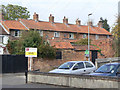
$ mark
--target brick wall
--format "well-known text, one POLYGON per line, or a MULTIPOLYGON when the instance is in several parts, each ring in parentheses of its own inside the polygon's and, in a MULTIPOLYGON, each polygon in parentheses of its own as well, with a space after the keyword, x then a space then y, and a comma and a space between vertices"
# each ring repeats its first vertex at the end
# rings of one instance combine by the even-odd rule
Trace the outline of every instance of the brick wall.
MULTIPOLYGON (((58 66, 65 62, 69 61, 78 60, 88 60, 85 57, 85 51, 81 51, 69 50, 71 49, 65 50, 65 49, 60 51, 62 51, 62 60, 53 60, 43 59, 45 60, 41 59, 36 59, 33 61, 34 65, 33 63, 33 68, 34 70, 39 69, 41 70, 39 71, 47 72, 51 70, 56 68, 58 66)), ((100 35, 98 40, 96 40, 95 35, 90 35, 90 37, 92 40, 92 44, 93 44, 99 47, 102 51, 101 51, 104 56, 101 56, 99 52, 98 54, 98 58, 104 58, 113 57, 114 55, 114 51, 112 47, 112 41, 111 39, 107 39, 107 36, 103 35, 100 35)), ((60 35, 60 37, 54 37, 54 31, 44 31, 43 33, 43 37, 46 39, 51 40, 53 36, 54 38, 54 40, 59 41, 61 41, 66 38, 69 38, 69 33, 65 32, 61 32, 60 35), (47 35, 48 37, 45 36, 47 35)), ((83 34, 76 34, 78 33, 74 34, 76 39, 78 39, 83 38, 83 34)), ((92 58, 91 55, 91 51, 90 54, 90 58, 92 58)))
POLYGON ((62 51, 63 59, 64 60, 78 60, 82 61, 86 60, 85 55, 85 51, 81 51, 69 50, 64 50, 62 51))
MULTIPOLYGON (((69 39, 69 31, 68 33, 66 32, 60 32, 60 37, 55 37, 54 36, 54 31, 43 31, 43 37, 46 39, 50 40, 54 37, 54 40, 60 40, 58 41, 65 39, 69 39)), ((82 39, 83 38, 83 34, 74 33, 74 39, 77 40, 82 39)), ((100 40, 104 39, 107 39, 107 36, 105 35, 99 35, 99 36, 98 40, 102 39, 100 40)), ((90 39, 95 40, 96 40, 96 36, 92 34, 91 36, 90 34, 90 39)), ((86 33, 86 35, 87 35, 87 34, 86 33)), ((87 38, 87 37, 86 36, 86 38, 87 38)), ((110 36, 110 38, 111 38, 111 37, 110 36)))
MULTIPOLYGON (((62 64, 68 61, 83 61, 88 59, 86 57, 85 59, 84 53, 85 55, 85 51, 81 51, 67 50, 62 50, 62 60, 58 60, 54 59, 55 60, 43 59, 37 59, 37 58, 33 60, 33 70, 41 69, 39 70, 42 72, 47 72, 51 70, 56 68, 62 64)), ((91 52, 90 55, 91 57, 91 52)))
POLYGON ((33 60, 33 67, 32 65, 34 71, 35 70, 40 69, 41 72, 47 72, 56 68, 62 64, 68 61, 72 61, 70 60, 59 60, 53 59, 55 60, 43 59, 37 59, 37 58, 33 60))
POLYGON ((105 58, 114 57, 114 51, 112 45, 113 42, 112 39, 103 39, 101 40, 96 40, 92 41, 92 45, 93 44, 97 46, 101 49, 101 53, 105 56, 101 56, 99 52, 98 54, 98 58, 105 58))
MULTIPOLYGON (((46 72, 53 69, 57 66, 61 65, 63 63, 69 61, 71 61, 76 60, 74 61, 78 60, 82 60, 80 61, 84 60, 88 60, 84 57, 85 51, 78 51, 72 50, 68 49, 70 50, 62 50, 62 60, 48 60, 44 59, 46 60, 40 59, 38 59, 34 60, 34 69, 40 69, 42 71, 46 72)), ((110 39, 104 39, 102 40, 96 40, 92 41, 92 45, 93 44, 99 47, 102 51, 101 51, 104 56, 101 56, 99 52, 98 54, 98 58, 107 58, 114 57, 114 51, 112 47, 112 40, 110 39)), ((91 55, 91 51, 90 54, 90 58, 92 58, 91 55)))

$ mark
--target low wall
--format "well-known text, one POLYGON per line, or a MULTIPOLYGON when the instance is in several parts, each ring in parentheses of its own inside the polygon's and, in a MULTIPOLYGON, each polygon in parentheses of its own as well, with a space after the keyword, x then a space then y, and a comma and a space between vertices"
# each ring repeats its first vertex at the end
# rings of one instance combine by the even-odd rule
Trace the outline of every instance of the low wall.
POLYGON ((115 57, 111 58, 106 58, 100 59, 96 59, 95 63, 96 67, 97 68, 104 64, 109 63, 116 62, 120 62, 120 57, 115 57))
POLYGON ((81 88, 93 88, 91 89, 98 88, 120 88, 120 78, 105 77, 97 76, 80 75, 74 75, 58 74, 49 73, 35 72, 28 72, 28 82, 37 83, 49 84, 58 85, 66 86, 70 87, 81 88))

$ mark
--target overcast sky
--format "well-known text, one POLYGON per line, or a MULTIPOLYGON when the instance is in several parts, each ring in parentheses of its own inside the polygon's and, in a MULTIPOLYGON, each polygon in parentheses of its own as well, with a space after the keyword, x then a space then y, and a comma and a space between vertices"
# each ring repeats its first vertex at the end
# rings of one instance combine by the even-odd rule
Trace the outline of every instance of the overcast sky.
POLYGON ((100 17, 103 17, 104 20, 106 18, 108 21, 108 23, 111 27, 115 23, 116 17, 118 13, 118 4, 119 0, 2 0, 1 3, 2 4, 6 5, 8 4, 19 5, 25 7, 27 7, 30 12, 31 18, 30 16, 31 20, 34 13, 35 11, 38 15, 39 13, 39 20, 46 21, 48 21, 48 18, 51 13, 55 18, 55 22, 62 22, 63 17, 66 16, 68 18, 68 22, 72 24, 75 24, 75 21, 78 17, 81 21, 81 22, 83 25, 87 23, 88 19, 88 15, 89 13, 93 13, 91 17, 90 15, 90 19, 93 21, 94 25, 97 25, 97 23, 100 19, 100 17))

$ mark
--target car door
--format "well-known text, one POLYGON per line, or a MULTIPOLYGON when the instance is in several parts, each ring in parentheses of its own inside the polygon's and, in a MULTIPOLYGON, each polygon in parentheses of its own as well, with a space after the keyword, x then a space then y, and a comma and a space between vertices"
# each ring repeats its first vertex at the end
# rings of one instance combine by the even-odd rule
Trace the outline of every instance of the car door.
POLYGON ((86 72, 86 73, 90 73, 95 70, 95 66, 89 62, 85 62, 86 72))
POLYGON ((81 62, 77 63, 73 68, 72 67, 71 74, 81 74, 85 73, 85 67, 83 62, 81 62))
POLYGON ((120 65, 117 69, 117 71, 116 76, 119 77, 120 77, 120 65))

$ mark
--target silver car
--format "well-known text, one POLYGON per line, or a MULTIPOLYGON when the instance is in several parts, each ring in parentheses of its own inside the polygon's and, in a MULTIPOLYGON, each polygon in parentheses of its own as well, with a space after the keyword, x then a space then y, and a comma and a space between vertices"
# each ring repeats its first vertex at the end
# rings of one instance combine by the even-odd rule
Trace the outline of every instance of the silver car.
POLYGON ((51 73, 58 73, 71 74, 87 74, 92 72, 96 70, 96 68, 94 64, 90 61, 70 61, 68 62, 67 62, 58 67, 58 68, 48 72, 51 73))

